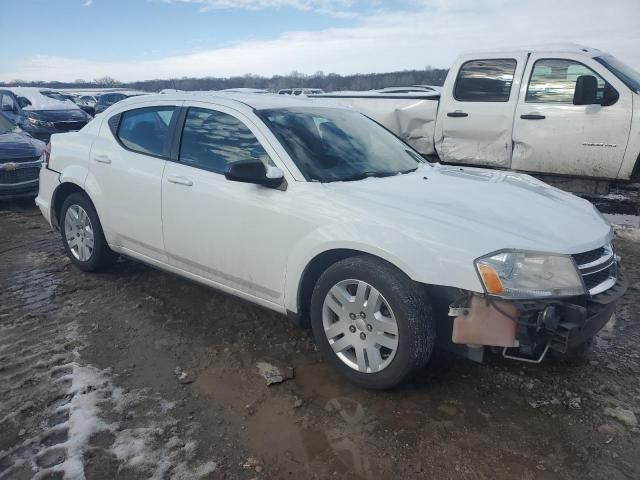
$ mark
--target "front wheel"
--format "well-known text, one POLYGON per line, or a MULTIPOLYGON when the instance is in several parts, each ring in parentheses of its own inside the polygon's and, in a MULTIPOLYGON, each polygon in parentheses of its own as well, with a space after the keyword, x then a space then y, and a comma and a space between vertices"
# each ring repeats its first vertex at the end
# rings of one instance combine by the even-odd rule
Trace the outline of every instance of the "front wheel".
POLYGON ((95 208, 86 194, 80 193, 73 193, 66 198, 61 209, 60 223, 63 242, 66 251, 72 262, 82 270, 87 271, 95 271, 110 265, 116 260, 117 256, 108 246, 95 208))
POLYGON ((387 389, 404 382, 426 364, 434 348, 436 330, 430 302, 424 290, 394 266, 385 261, 370 256, 359 256, 346 259, 331 266, 319 278, 312 295, 310 312, 313 334, 322 354, 341 374, 354 383, 370 389, 387 389))

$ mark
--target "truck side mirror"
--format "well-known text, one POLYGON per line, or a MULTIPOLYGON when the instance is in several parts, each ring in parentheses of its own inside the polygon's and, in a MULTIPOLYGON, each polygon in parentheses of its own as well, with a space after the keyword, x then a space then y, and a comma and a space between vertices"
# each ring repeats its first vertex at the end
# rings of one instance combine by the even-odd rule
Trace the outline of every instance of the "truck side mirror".
POLYGON ((609 106, 615 104, 618 100, 620 96, 617 90, 608 83, 606 83, 604 89, 603 93, 603 97, 601 105, 604 106, 609 106))
POLYGON ((576 83, 573 100, 573 105, 590 105, 600 103, 596 100, 597 94, 597 80, 595 76, 591 75, 582 75, 577 78, 576 83))

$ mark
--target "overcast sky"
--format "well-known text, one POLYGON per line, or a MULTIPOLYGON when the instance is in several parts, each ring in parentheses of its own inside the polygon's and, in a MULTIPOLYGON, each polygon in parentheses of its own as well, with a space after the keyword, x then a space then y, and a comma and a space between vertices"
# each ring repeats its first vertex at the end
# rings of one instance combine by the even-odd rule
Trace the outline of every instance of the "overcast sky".
POLYGON ((108 75, 123 81, 163 78, 243 75, 249 73, 264 75, 285 74, 295 70, 309 74, 319 70, 344 74, 419 69, 428 65, 447 68, 458 53, 467 50, 565 42, 577 43, 606 50, 640 71, 640 0, 404 0, 392 2, 381 0, 57 0, 2 0, 2 11, 0 80, 89 80, 108 75))

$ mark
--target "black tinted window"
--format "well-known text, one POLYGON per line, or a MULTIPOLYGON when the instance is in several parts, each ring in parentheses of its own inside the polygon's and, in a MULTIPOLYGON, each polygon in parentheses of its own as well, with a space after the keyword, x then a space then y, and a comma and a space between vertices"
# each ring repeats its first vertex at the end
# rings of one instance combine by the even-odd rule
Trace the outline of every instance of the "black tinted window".
POLYGON ((165 148, 168 142, 169 126, 174 113, 175 107, 158 107, 137 109, 124 112, 121 117, 117 135, 124 146, 137 152, 157 156, 166 156, 165 148))
POLYGON ((454 92, 455 98, 460 101, 491 102, 507 102, 509 99, 516 63, 515 59, 491 59, 489 60, 476 60, 467 62, 462 65, 457 77, 454 92))
POLYGON ((228 114, 212 110, 197 108, 190 108, 186 118, 182 136, 180 151, 180 162, 185 164, 215 172, 222 173, 228 164, 239 160, 258 159, 266 164, 270 162, 268 155, 257 139, 245 124, 236 118, 228 114))

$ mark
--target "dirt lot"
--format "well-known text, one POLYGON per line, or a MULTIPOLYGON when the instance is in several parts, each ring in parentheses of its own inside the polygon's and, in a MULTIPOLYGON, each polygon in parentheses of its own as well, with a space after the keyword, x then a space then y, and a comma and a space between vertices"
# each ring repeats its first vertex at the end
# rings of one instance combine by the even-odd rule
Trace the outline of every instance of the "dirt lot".
POLYGON ((640 415, 640 282, 640 243, 629 238, 616 240, 631 286, 614 318, 600 334, 590 356, 573 366, 551 361, 535 367, 511 363, 494 356, 482 366, 439 351, 428 369, 413 383, 393 392, 373 393, 353 387, 341 380, 322 362, 308 334, 289 323, 287 319, 231 297, 125 259, 101 275, 81 273, 66 260, 59 237, 29 203, 0 205, 0 479, 56 478, 122 479, 145 478, 307 479, 318 478, 527 479, 640 479, 640 430, 633 420, 640 415), (295 378, 269 386, 258 373, 258 361, 295 369, 295 378))

